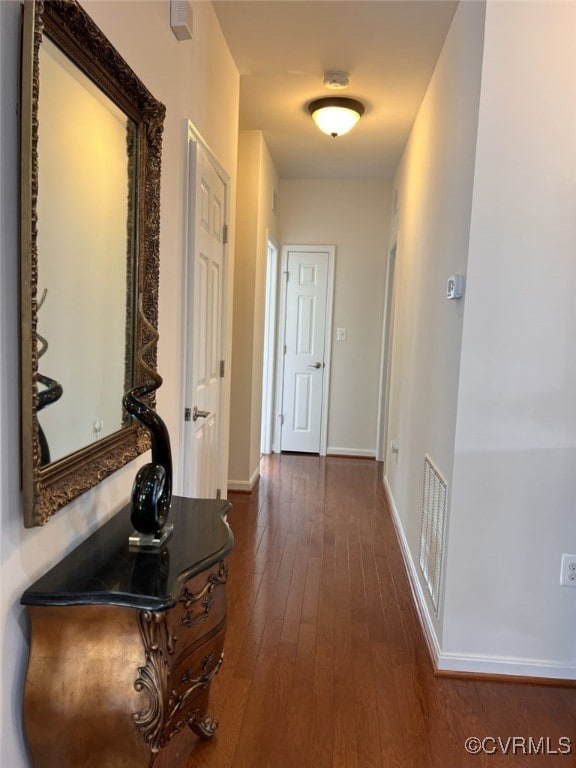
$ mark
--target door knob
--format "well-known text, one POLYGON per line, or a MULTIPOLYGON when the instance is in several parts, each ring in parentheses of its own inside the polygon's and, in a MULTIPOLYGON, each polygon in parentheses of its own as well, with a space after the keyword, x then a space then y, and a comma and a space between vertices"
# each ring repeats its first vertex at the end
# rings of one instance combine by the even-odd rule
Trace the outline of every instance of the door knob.
POLYGON ((316 368, 314 369, 319 369, 321 368, 323 364, 320 362, 316 362, 312 364, 307 364, 307 367, 316 368))
POLYGON ((196 407, 198 406, 194 406, 192 413, 192 420, 195 421, 199 418, 206 418, 210 415, 210 411, 200 410, 196 407))

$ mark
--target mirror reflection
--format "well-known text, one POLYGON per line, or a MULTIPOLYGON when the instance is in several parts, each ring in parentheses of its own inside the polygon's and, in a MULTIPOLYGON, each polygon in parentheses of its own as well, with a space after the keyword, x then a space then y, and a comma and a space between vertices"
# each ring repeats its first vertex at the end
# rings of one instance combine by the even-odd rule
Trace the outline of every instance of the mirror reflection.
POLYGON ((129 230, 132 190, 130 160, 135 124, 55 45, 45 36, 39 49, 39 63, 42 79, 38 105, 38 152, 39 164, 37 209, 38 221, 38 297, 37 338, 39 408, 38 412, 41 464, 54 462, 121 429, 127 423, 122 410, 122 394, 131 384, 127 350, 132 333, 127 328, 132 290, 128 283, 134 238, 129 230))
MULTIPOLYGON (((76 0, 45 2, 23 2, 20 139, 21 345, 21 419, 22 497, 25 526, 43 525, 59 510, 151 447, 149 430, 122 412, 123 392, 142 383, 147 369, 156 371, 158 303, 161 157, 164 109, 76 0)), ((153 393, 146 404, 154 408, 153 393)))

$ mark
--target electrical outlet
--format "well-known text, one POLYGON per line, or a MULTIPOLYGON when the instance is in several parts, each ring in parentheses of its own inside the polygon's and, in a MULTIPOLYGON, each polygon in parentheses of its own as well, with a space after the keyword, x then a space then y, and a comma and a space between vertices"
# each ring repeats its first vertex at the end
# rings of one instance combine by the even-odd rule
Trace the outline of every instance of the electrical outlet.
POLYGON ((569 586, 576 587, 576 554, 562 554, 561 565, 560 584, 564 586, 569 586))

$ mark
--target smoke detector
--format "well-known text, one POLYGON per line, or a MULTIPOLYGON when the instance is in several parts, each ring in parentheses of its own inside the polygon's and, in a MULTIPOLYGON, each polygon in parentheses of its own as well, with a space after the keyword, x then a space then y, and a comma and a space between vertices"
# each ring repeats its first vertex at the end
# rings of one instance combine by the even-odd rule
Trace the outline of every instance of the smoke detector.
POLYGON ((349 77, 348 73, 341 71, 329 71, 324 74, 323 85, 330 90, 341 90, 347 88, 349 85, 349 77))

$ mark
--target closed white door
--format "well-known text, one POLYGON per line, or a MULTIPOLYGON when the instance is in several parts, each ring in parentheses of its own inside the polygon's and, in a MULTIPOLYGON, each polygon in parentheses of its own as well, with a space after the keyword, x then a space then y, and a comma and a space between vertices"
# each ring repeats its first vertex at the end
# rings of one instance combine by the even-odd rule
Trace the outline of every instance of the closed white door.
POLYGON ((329 290, 330 255, 327 249, 312 248, 308 249, 286 246, 285 251, 285 275, 286 283, 285 302, 283 388, 281 428, 281 450, 316 453, 322 453, 322 434, 326 416, 326 386, 328 354, 328 336, 327 331, 328 309, 331 305, 329 290))
POLYGON ((189 184, 187 312, 186 345, 187 371, 185 386, 185 410, 183 492, 187 497, 214 498, 217 494, 220 447, 220 419, 223 297, 224 293, 225 199, 226 190, 224 182, 217 172, 204 148, 197 142, 190 142, 189 184))

